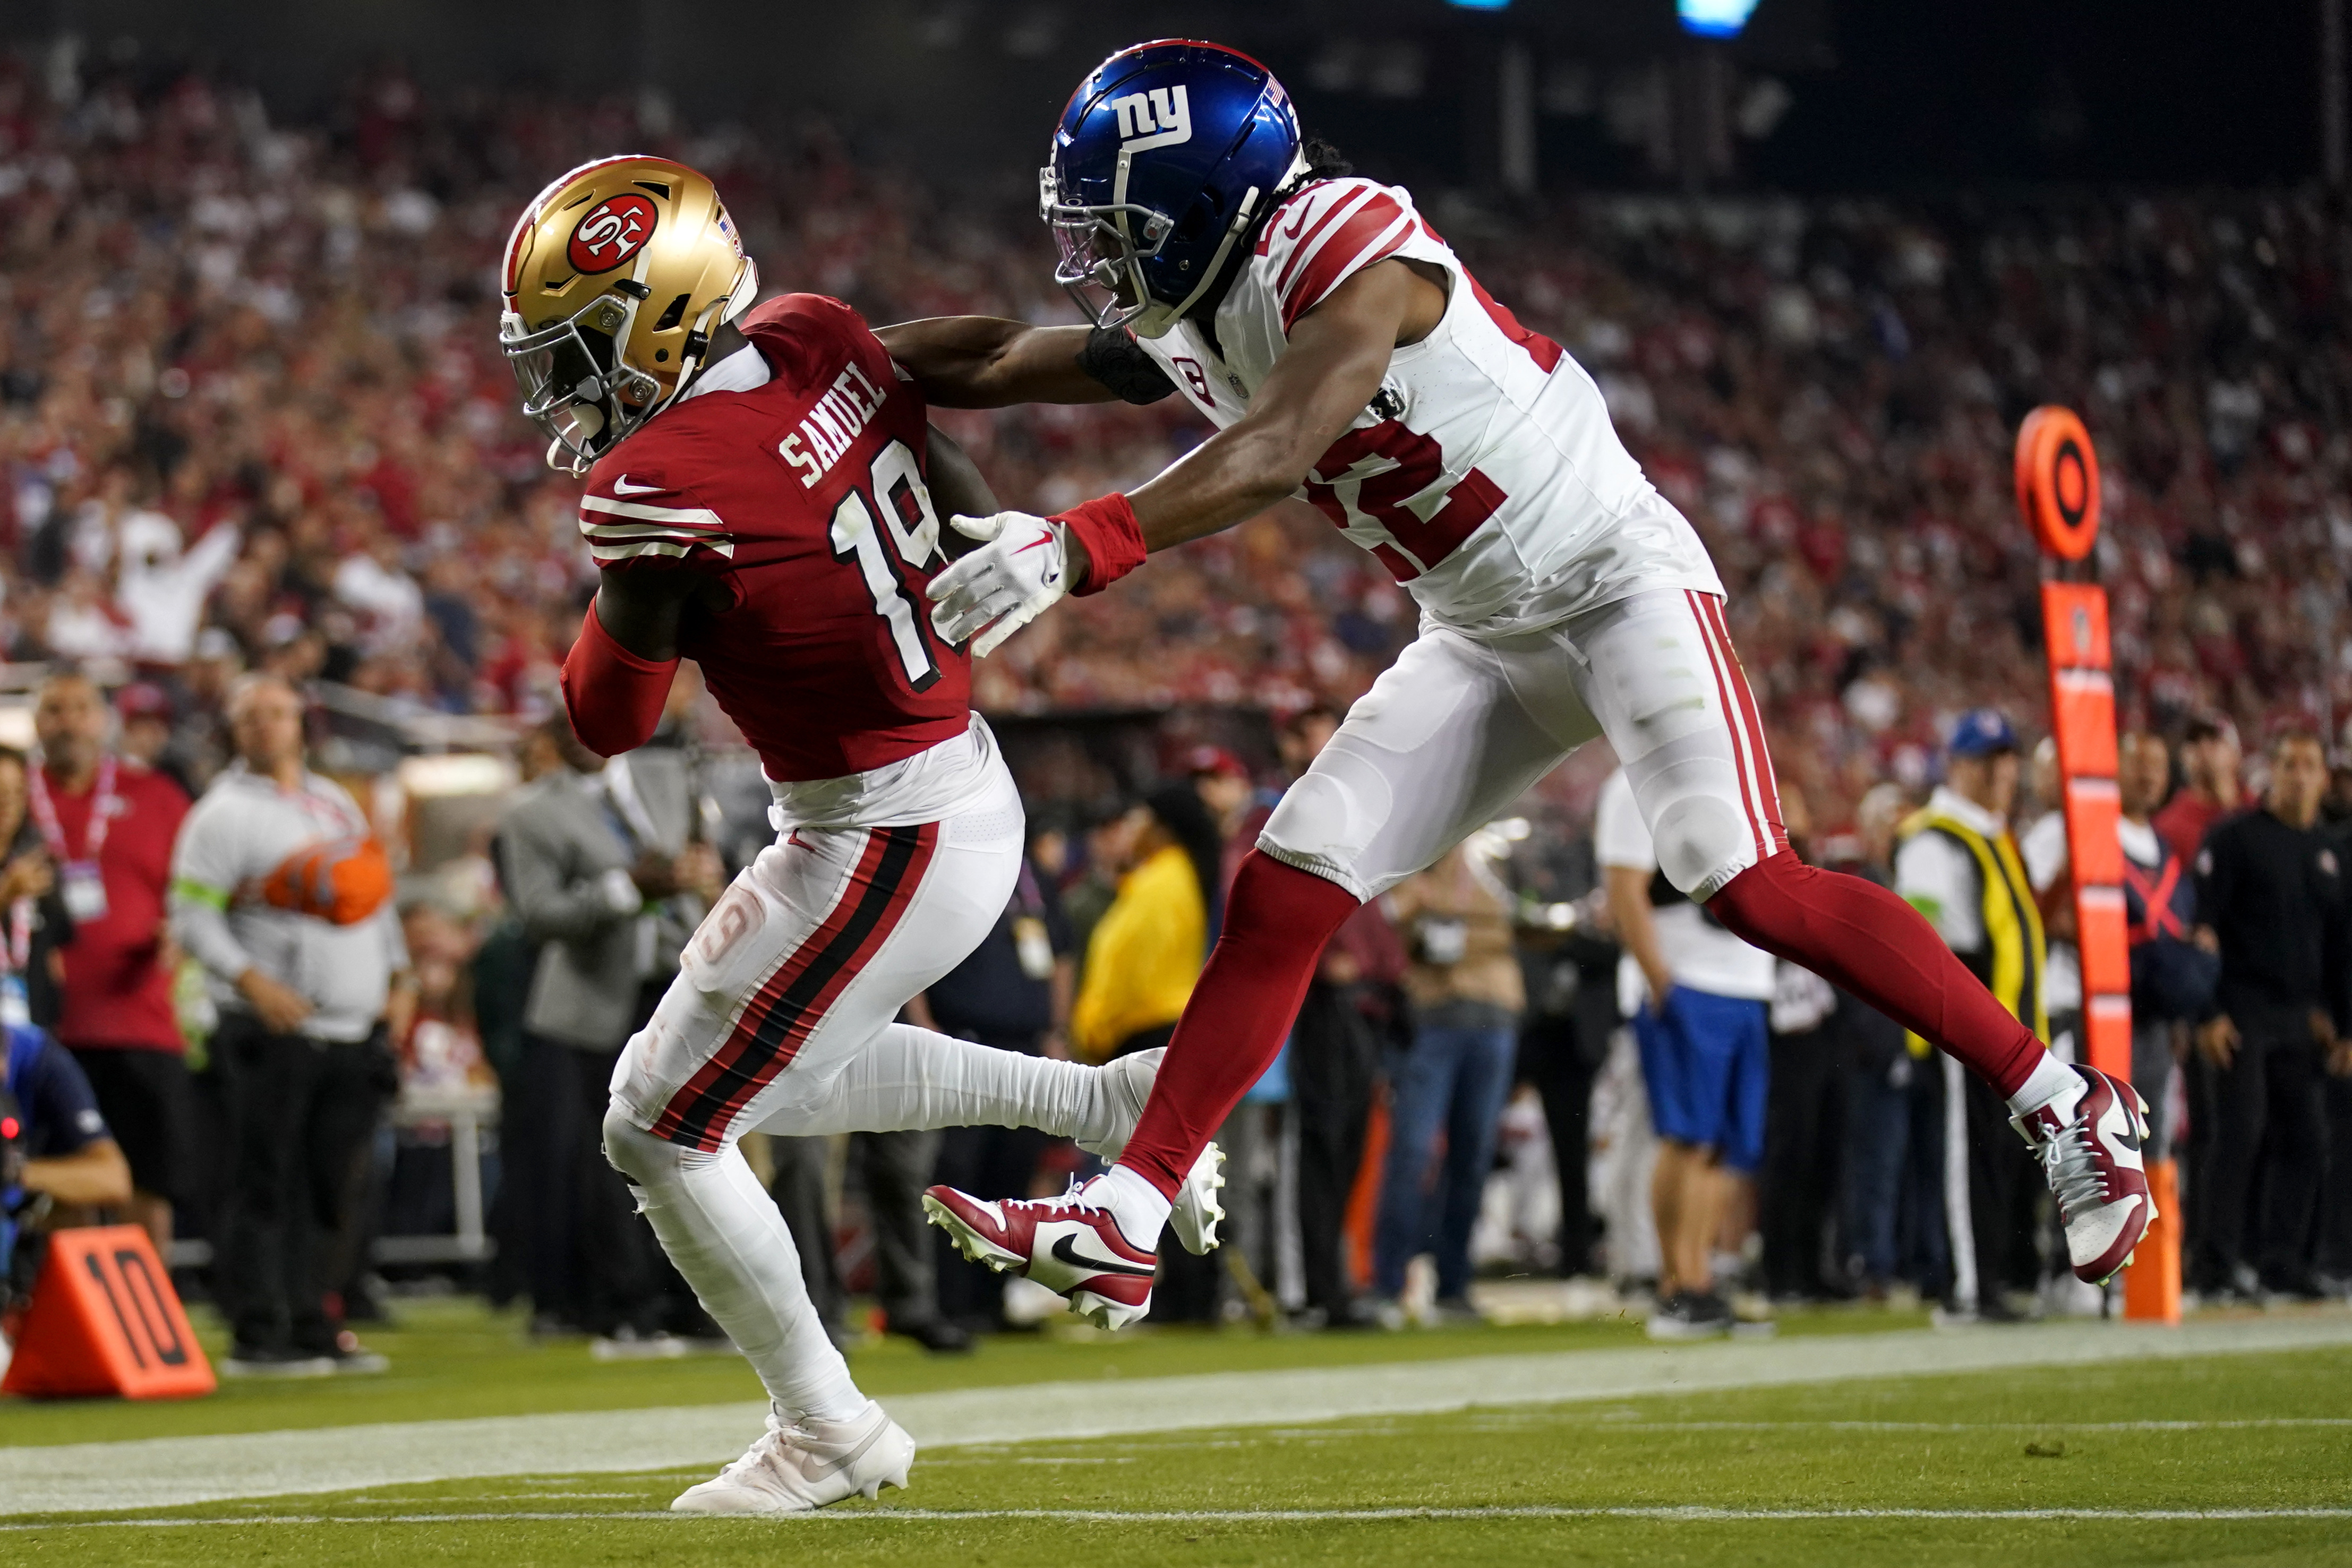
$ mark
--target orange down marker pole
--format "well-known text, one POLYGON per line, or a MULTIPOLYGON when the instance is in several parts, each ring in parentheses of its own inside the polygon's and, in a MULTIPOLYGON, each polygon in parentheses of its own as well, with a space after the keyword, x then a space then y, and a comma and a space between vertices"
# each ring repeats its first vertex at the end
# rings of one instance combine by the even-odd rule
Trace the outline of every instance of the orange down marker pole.
MULTIPOLYGON (((2128 943, 2118 827, 2117 740, 2106 595, 2095 582, 2051 579, 2042 583, 2044 642, 2049 666, 2053 726, 2063 792, 2084 998, 2082 1057, 2089 1065, 2129 1082, 2132 1047, 2128 943)), ((2046 555, 2063 564, 2085 561, 2094 549, 2101 514, 2095 448, 2078 416, 2063 407, 2043 406, 2031 413, 2019 431, 2014 471, 2021 513, 2046 555)), ((2129 1320, 2179 1322, 2180 1234, 2172 1163, 2150 1161, 2147 1174, 2160 1216, 2144 1239, 2125 1278, 2125 1315, 2129 1320)))

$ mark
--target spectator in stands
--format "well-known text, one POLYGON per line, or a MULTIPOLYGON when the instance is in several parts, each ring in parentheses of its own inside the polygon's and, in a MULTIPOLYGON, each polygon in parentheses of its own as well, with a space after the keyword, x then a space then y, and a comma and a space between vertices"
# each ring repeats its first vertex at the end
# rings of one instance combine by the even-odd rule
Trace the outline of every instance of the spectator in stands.
MULTIPOLYGON (((2019 783, 2018 742, 2005 715, 1987 707, 1961 715, 1946 747, 1945 778, 1922 810, 1905 822, 1895 860, 1896 889, 1932 922, 1954 952, 2014 1016, 2046 1040, 2049 1025, 2044 1006, 2044 937, 2036 898, 2008 823, 2019 783)), ((2041 1269, 2034 1236, 2041 1176, 1999 1096, 1945 1056, 1940 1075, 1948 1241, 1951 1264, 1944 1308, 1950 1321, 2014 1322, 2022 1314, 2008 1297, 2038 1290, 2041 1269)))
POLYGON ((199 792, 186 770, 183 760, 173 753, 174 716, 172 698, 162 687, 149 681, 137 681, 125 685, 115 694, 114 704, 120 725, 120 748, 122 756, 173 779, 191 799, 199 792))
POLYGON ((228 1093, 228 1191, 220 1229, 217 1293, 235 1336, 224 1373, 254 1376, 383 1371, 383 1358, 362 1350, 325 1300, 341 1276, 330 1271, 329 1241, 346 1223, 357 1162, 366 1157, 383 1105, 397 1083, 387 1039, 413 1005, 407 951, 393 901, 391 873, 362 811, 341 786, 304 766, 303 699, 282 679, 246 676, 231 693, 229 718, 239 758, 189 813, 173 858, 171 904, 173 935, 203 967, 221 1020, 210 1042, 228 1093))
POLYGON ((72 930, 47 849, 28 811, 29 766, 22 752, 0 747, 0 1022, 29 1022, 45 1030, 54 1030, 58 1016, 63 970, 62 948, 72 930))
POLYGON ((2180 756, 2185 784, 2153 817, 2155 829, 2182 864, 2194 864, 2206 834, 2219 820, 2246 808, 2249 801, 2241 780, 2242 754, 2236 726, 2227 717, 2208 715, 2191 720, 2184 734, 2180 756))
MULTIPOLYGON (((1848 1058, 1842 1213, 1849 1281, 1865 1300, 1885 1301, 1901 1277, 1941 1281, 1947 1255, 1942 1211, 1941 1124, 1934 1116, 1943 1098, 1924 1054, 1925 1044, 1874 1009, 1842 993, 1838 1016, 1848 1058), (1908 1270, 1899 1245, 1907 1233, 1916 1256, 1908 1270)), ((1900 786, 1889 782, 1875 786, 1864 796, 1857 812, 1853 860, 1839 868, 1894 887, 1895 841, 1906 810, 1900 786)))
POLYGON ((609 1083, 621 1050, 649 1017, 676 965, 677 942, 664 943, 663 925, 680 924, 673 900, 712 900, 719 891, 718 858, 707 844, 690 841, 695 809, 683 763, 676 752, 649 747, 608 761, 581 744, 560 708, 541 728, 557 765, 515 794, 500 821, 501 868, 509 901, 538 953, 525 1008, 520 1091, 509 1103, 509 1178, 526 1186, 535 1333, 589 1333, 609 1341, 608 1351, 651 1343, 686 1307, 670 1297, 647 1230, 635 1218, 625 1183, 603 1157, 601 1127, 609 1083))
MULTIPOLYGON (((931 1027, 965 1040, 1028 1055, 1067 1055, 1065 1035, 1076 977, 1073 946, 1057 894, 1037 862, 1034 831, 1031 855, 1024 860, 1008 904, 980 946, 923 995, 931 1027)), ((1051 1140, 1034 1128, 977 1127, 948 1129, 940 1137, 930 1180, 968 1190, 1021 1196, 1031 1192, 1051 1140)), ((937 1260, 939 1312, 947 1325, 961 1329, 1003 1327, 1003 1281, 982 1266, 961 1259, 943 1231, 931 1237, 937 1260)))
POLYGON ((2270 781, 2262 807, 2220 823, 2208 832, 2197 862, 2197 910, 2217 937, 2221 959, 2215 1013, 2196 1030, 2197 1050, 2212 1067, 2210 1102, 2200 1108, 2212 1134, 2195 1282, 2210 1299, 2250 1298, 2265 1289, 2300 1295, 2315 1294, 2309 1244, 2326 1159, 2323 1075, 2352 1071, 2352 949, 2342 851, 2318 825, 2318 804, 2328 780, 2322 747, 2315 735, 2292 729, 2282 731, 2269 747, 2270 781))
POLYGON ((1413 1019, 1411 1046, 1391 1070, 1391 1132, 1375 1235, 1373 1287, 1391 1320, 1403 1293, 1409 1260, 1423 1251, 1434 1253, 1436 1308, 1440 1322, 1477 1322, 1468 1293, 1471 1278, 1469 1244, 1494 1157, 1497 1122, 1510 1092, 1517 1030, 1526 998, 1510 922, 1511 895, 1469 845, 1463 845, 1392 889, 1384 903, 1411 957, 1404 978, 1413 1019))
POLYGON ((64 946, 62 998, 53 1032, 75 1055, 90 1082, 101 1111, 131 1165, 135 1193, 128 1210, 169 1260, 173 1207, 188 1174, 191 1091, 173 1002, 164 912, 173 841, 188 809, 187 798, 170 779, 119 757, 111 744, 112 715, 96 684, 79 673, 60 673, 41 684, 34 709, 42 763, 27 776, 29 810, 53 868, 72 935, 64 946))

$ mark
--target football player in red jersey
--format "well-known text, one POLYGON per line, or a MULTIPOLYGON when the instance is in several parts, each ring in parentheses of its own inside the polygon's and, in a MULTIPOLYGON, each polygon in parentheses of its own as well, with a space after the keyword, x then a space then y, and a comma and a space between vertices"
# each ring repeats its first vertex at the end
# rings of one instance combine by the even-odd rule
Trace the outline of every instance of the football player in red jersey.
MULTIPOLYGON (((801 1135, 982 1124, 1034 1125, 1109 1156, 1122 1147, 1148 1095, 1157 1052, 1097 1069, 990 1049, 893 1021, 906 1002, 961 962, 1001 917, 1020 868, 1024 814, 992 734, 969 708, 969 653, 930 628, 924 591, 945 564, 937 502, 982 517, 996 506, 973 465, 927 422, 925 400, 853 309, 829 298, 791 294, 755 307, 757 276, 710 182, 682 164, 634 155, 588 164, 552 183, 520 217, 504 257, 501 341, 555 465, 588 475, 580 523, 601 570, 600 587, 562 673, 566 706, 581 740, 610 756, 649 738, 681 656, 698 661, 711 693, 761 755, 779 836, 720 897, 681 956, 680 975, 615 1067, 604 1143, 672 1260, 758 1372, 772 1397, 769 1427, 734 1465, 676 1500, 681 1512, 799 1511, 905 1481, 914 1445, 854 1384, 811 1305, 793 1239, 737 1146, 747 1130, 801 1135), (716 358, 713 341, 730 325, 745 346, 716 358)), ((1196 1251, 1213 1245, 1217 1156, 1209 1155, 1179 1208, 1178 1230, 1196 1251)))
POLYGON ((1758 706, 1729 640, 1722 585, 1693 528, 1649 483, 1614 433, 1598 388, 1573 359, 1490 296, 1401 189, 1358 177, 1303 143, 1291 100, 1262 64, 1216 44, 1169 39, 1118 51, 1088 75, 1063 109, 1040 179, 1041 214, 1060 241, 1060 270, 1095 329, 951 318, 885 328, 881 339, 934 402, 975 406, 1101 396, 1092 380, 1142 402, 1181 392, 1218 430, 1134 494, 1101 496, 1049 519, 1006 513, 963 530, 985 541, 934 581, 935 626, 983 654, 1067 592, 1098 591, 1158 551, 1232 526, 1297 494, 1389 569, 1421 608, 1422 628, 1276 810, 1234 878, 1220 937, 1181 1020, 1142 1124, 1114 1168, 1064 1199, 992 1202, 938 1187, 926 1202, 967 1254, 1050 1285, 1111 1326, 1144 1312, 1156 1239, 1193 1154, 1278 1052, 1328 938, 1360 906, 1435 861, 1586 741, 1605 733, 1625 768, 1666 877, 1742 939, 1830 978, 1958 1058, 2004 1098, 2055 1196, 2077 1275, 2101 1281, 2123 1265, 2155 1214, 2139 1151, 2146 1110, 2128 1082, 2063 1064, 1962 967, 1917 912, 1884 888, 1807 868, 1788 848, 1758 706))

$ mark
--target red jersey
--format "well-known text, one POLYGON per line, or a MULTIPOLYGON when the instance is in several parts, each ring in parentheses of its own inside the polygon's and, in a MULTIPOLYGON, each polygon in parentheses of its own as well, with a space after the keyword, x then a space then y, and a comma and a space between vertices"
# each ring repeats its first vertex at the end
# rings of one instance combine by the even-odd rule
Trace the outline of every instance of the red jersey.
MULTIPOLYGON (((182 1051, 184 1048, 173 1001, 172 976, 159 961, 165 926, 165 896, 175 835, 190 807, 187 796, 171 779, 127 759, 119 761, 106 829, 97 858, 107 906, 102 916, 77 921, 71 940, 61 948, 65 972, 56 1038, 74 1048, 110 1047, 182 1051)), ((96 786, 68 794, 43 771, 62 844, 49 846, 59 864, 80 861, 89 853, 96 786)))
MULTIPOLYGON (((2232 808, 2208 801, 2194 789, 2183 788, 2151 819, 2153 828, 2182 864, 2194 864, 2206 834, 2216 822, 2243 808, 2232 808)), ((2250 796, 2243 805, 2255 803, 2250 796)))
POLYGON ((854 310, 835 299, 801 293, 765 302, 737 323, 767 368, 767 382, 746 390, 706 390, 677 402, 604 455, 591 469, 580 524, 603 570, 687 570, 720 579, 732 602, 716 617, 688 612, 678 644, 778 782, 838 778, 887 765, 965 733, 971 725, 969 651, 942 643, 930 627, 925 586, 947 564, 926 482, 926 402, 854 310))

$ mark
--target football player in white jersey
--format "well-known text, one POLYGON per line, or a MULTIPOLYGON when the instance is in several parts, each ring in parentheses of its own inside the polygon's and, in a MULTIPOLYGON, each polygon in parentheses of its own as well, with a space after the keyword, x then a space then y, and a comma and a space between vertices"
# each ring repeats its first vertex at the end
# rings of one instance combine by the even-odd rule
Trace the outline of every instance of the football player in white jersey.
POLYGON ((1107 1174, 1055 1200, 995 1202, 934 1187, 926 1203, 967 1254, 1047 1284, 1110 1327, 1145 1312, 1159 1236, 1192 1156, 1279 1051, 1327 939, 1356 907, 1433 862, 1587 740, 1606 734, 1627 774, 1667 879, 1749 943, 1814 969, 1954 1054, 2005 1096, 2057 1196, 2076 1273, 2099 1281, 2123 1266, 2154 1214, 2138 1153, 2146 1109, 2126 1082, 2060 1063, 1972 977, 1910 905, 1864 880, 1815 873, 1788 850, 1759 715, 1727 634, 1720 580, 1690 526, 1652 486, 1614 434, 1597 387, 1570 357, 1487 295, 1402 190, 1359 178, 1302 142, 1287 94, 1255 60, 1214 45, 1171 40, 1121 50, 1088 75, 1063 111, 1041 179, 1042 212, 1061 243, 1059 278, 1096 319, 1091 330, 961 317, 907 323, 877 334, 933 404, 970 406, 1185 395, 1218 432, 1133 494, 1104 496, 1049 519, 1009 512, 953 524, 983 544, 931 580, 934 626, 982 655, 1066 592, 1098 591, 1160 550, 1232 526, 1297 494, 1381 560, 1420 605, 1423 629, 1276 809, 1234 880, 1222 932, 1127 1151, 1107 1174))

